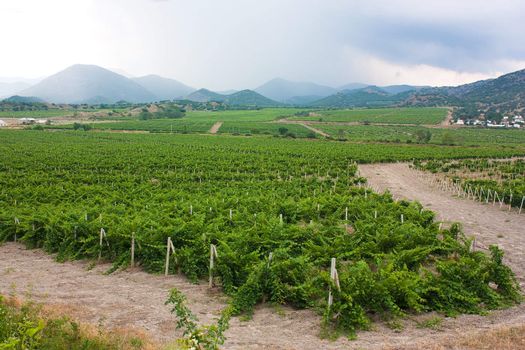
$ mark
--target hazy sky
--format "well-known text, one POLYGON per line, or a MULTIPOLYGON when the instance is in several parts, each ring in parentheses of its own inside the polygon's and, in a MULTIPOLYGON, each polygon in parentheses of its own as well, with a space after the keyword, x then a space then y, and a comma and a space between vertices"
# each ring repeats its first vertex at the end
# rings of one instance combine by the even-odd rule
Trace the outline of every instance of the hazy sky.
POLYGON ((0 60, 0 76, 9 77, 18 76, 31 78, 49 75, 76 63, 96 64, 134 76, 156 74, 177 79, 196 88, 207 87, 212 89, 253 88, 274 77, 338 86, 350 82, 362 82, 381 85, 401 83, 439 85, 456 85, 525 68, 525 1, 517 0, 237 0, 0 0, 0 30, 2 34, 0 60))

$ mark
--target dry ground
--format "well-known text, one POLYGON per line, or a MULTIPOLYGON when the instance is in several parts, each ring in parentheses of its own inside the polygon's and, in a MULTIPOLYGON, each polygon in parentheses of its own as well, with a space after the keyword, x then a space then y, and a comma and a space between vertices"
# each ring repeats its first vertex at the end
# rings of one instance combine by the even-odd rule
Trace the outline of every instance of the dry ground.
POLYGON ((219 130, 223 123, 224 122, 221 121, 217 122, 210 128, 209 133, 212 134, 217 134, 217 133, 219 130))
MULTIPOLYGON (((57 307, 62 307, 80 321, 118 328, 134 328, 147 331, 154 340, 169 342, 182 334, 175 330, 175 319, 164 304, 170 288, 177 287, 188 297, 190 307, 205 324, 213 320, 226 303, 226 298, 218 291, 209 291, 205 283, 198 285, 189 283, 184 277, 151 275, 138 270, 118 271, 110 275, 103 274, 110 268, 110 264, 101 264, 90 270, 88 261, 59 263, 40 250, 28 250, 18 244, 8 243, 0 246, 0 294, 15 293, 57 307)), ((266 305, 258 307, 251 321, 242 321, 235 317, 227 334, 225 349, 391 349, 525 349, 525 305, 494 312, 487 316, 465 315, 455 318, 445 318, 437 329, 419 328, 417 323, 436 315, 423 315, 402 320, 404 330, 398 332, 378 322, 370 332, 359 332, 357 341, 350 341, 342 337, 336 341, 320 340, 320 318, 312 311, 266 305)), ((509 263, 514 269, 523 285, 525 275, 523 253, 525 217, 466 200, 454 198, 448 194, 432 188, 404 163, 362 166, 361 173, 369 178, 372 184, 384 189, 388 188, 396 195, 421 201, 424 205, 438 212, 443 220, 463 221, 467 234, 476 234, 481 247, 497 242, 507 251, 509 263)))

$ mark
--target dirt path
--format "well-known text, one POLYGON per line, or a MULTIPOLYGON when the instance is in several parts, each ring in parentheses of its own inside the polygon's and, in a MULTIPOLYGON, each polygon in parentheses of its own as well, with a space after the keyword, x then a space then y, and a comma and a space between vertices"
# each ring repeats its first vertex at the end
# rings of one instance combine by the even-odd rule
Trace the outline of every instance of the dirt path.
POLYGON ((418 201, 426 207, 436 212, 439 221, 450 222, 462 222, 465 233, 470 236, 475 236, 479 248, 484 249, 492 244, 498 244, 505 252, 506 260, 516 274, 522 287, 525 288, 525 214, 520 215, 515 212, 499 209, 499 207, 453 196, 451 193, 440 190, 437 186, 431 186, 427 178, 422 176, 422 172, 408 168, 408 164, 400 163, 392 164, 377 164, 360 166, 361 175, 367 178, 372 186, 381 190, 389 189, 394 196, 418 201))
POLYGON ((449 107, 446 118, 442 121, 440 125, 443 127, 450 127, 452 123, 453 117, 453 110, 450 108, 449 107))
POLYGON ((210 128, 209 133, 212 134, 217 134, 217 133, 222 125, 224 123, 220 121, 218 122, 217 122, 210 128))
MULTIPOLYGON (((137 270, 119 271, 110 275, 103 274, 111 266, 105 263, 88 270, 89 262, 76 262, 56 263, 52 257, 39 250, 27 250, 20 244, 8 243, 0 246, 0 293, 7 294, 13 293, 63 310, 79 321, 114 328, 138 329, 147 333, 156 341, 167 343, 182 335, 175 328, 175 319, 164 304, 170 289, 176 287, 188 297, 190 307, 203 323, 208 323, 217 316, 226 303, 226 299, 218 292, 209 292, 205 283, 198 285, 192 284, 179 275, 166 277, 144 273, 137 270)), ((490 329, 504 329, 509 326, 525 323, 525 306, 495 312, 487 316, 468 315, 444 319, 441 329, 435 330, 418 328, 415 320, 429 318, 429 314, 402 320, 404 331, 393 330, 380 323, 375 323, 372 331, 360 332, 356 341, 349 341, 344 336, 335 341, 322 340, 318 337, 320 330, 320 318, 310 310, 296 310, 286 307, 258 306, 252 320, 244 321, 234 318, 226 335, 228 340, 223 348, 236 350, 253 349, 313 350, 322 349, 336 350, 349 349, 420 349, 447 343, 454 343, 459 339, 490 329)))
POLYGON ((309 125, 305 123, 299 123, 299 125, 301 125, 306 128, 314 132, 315 133, 320 135, 324 137, 330 137, 330 135, 320 130, 309 125))

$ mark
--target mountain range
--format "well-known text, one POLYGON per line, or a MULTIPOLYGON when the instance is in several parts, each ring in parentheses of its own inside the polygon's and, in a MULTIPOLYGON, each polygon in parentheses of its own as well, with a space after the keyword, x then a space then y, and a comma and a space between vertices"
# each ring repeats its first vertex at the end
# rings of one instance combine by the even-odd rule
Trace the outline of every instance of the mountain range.
POLYGON ((294 82, 279 78, 277 78, 269 81, 255 89, 256 92, 271 99, 284 103, 296 102, 298 98, 303 97, 302 102, 312 102, 337 92, 337 89, 309 82, 294 82), (303 98, 307 96, 307 101, 303 98))
POLYGON ((229 94, 222 94, 205 89, 200 89, 186 96, 186 99, 197 102, 220 102, 232 105, 241 105, 265 107, 276 106, 283 105, 280 103, 270 99, 254 91, 246 89, 229 94))
POLYGON ((335 88, 310 82, 296 82, 279 78, 273 79, 252 90, 216 92, 205 89, 197 90, 176 80, 153 75, 134 78, 129 78, 98 66, 90 65, 75 65, 46 78, 31 87, 25 82, 0 83, 0 96, 20 95, 54 103, 89 103, 94 104, 124 101, 135 103, 186 99, 198 102, 219 102, 231 105, 245 105, 262 107, 291 105, 305 107, 336 107, 340 108, 394 106, 434 106, 438 105, 457 106, 465 115, 473 115, 481 113, 498 113, 525 110, 525 69, 496 78, 453 87, 437 87, 402 85, 376 86, 359 83, 351 83, 335 88))

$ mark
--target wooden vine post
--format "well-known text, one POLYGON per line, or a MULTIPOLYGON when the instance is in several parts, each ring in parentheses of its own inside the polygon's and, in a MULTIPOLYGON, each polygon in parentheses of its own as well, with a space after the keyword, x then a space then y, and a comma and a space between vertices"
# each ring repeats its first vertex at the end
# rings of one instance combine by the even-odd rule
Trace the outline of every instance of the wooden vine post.
POLYGON ((165 276, 168 276, 169 271, 170 255, 175 253, 175 249, 170 236, 167 239, 167 249, 166 253, 165 270, 165 276))
POLYGON ((14 241, 16 244, 17 240, 17 235, 18 227, 20 224, 20 222, 18 218, 16 217, 14 218, 15 228, 14 241))
MULTIPOLYGON (((331 282, 332 280, 339 291, 340 291, 340 287, 337 269, 336 268, 336 258, 332 258, 331 261, 330 276, 331 282)), ((329 287, 328 302, 328 308, 332 307, 333 301, 333 297, 331 283, 329 287)))
POLYGON ((521 214, 525 199, 525 196, 523 196, 522 199, 519 210, 519 214, 521 214))
POLYGON ((215 259, 218 259, 218 255, 217 252, 216 247, 214 244, 210 244, 210 256, 209 275, 209 288, 212 288, 213 286, 213 271, 215 263, 215 259))
POLYGON ((106 239, 106 242, 109 247, 109 243, 107 241, 107 235, 103 227, 100 229, 99 238, 99 253, 98 260, 100 261, 102 256, 103 242, 104 239, 106 239))
POLYGON ((135 232, 132 232, 131 243, 131 260, 130 264, 132 268, 134 267, 135 263, 135 232))

